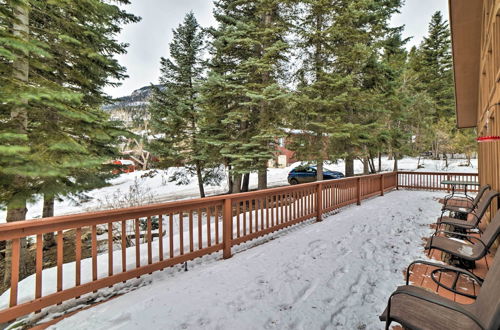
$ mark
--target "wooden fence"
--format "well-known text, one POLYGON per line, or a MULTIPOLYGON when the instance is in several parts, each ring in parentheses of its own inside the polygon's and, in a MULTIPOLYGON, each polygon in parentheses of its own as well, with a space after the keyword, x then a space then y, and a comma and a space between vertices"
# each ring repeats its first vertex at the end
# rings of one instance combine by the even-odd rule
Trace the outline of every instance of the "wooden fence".
MULTIPOLYGON (((398 187, 442 190, 437 186, 442 174, 403 172, 385 173, 283 187, 253 192, 219 196, 129 208, 33 220, 0 225, 0 242, 7 246, 2 255, 0 270, 7 270, 10 275, 10 289, 0 300, 0 324, 33 312, 111 286, 206 255, 221 251, 224 258, 231 257, 233 246, 243 243, 310 219, 321 221, 324 214, 350 204, 361 204, 362 200, 394 189, 398 187), (55 233, 56 247, 52 257, 55 265, 47 266, 47 252, 43 248, 43 236, 48 233, 55 233), (6 251, 11 251, 10 262, 5 257, 6 251), (27 277, 20 282, 20 276, 27 277)), ((469 174, 444 174, 464 177, 474 177, 469 174)))

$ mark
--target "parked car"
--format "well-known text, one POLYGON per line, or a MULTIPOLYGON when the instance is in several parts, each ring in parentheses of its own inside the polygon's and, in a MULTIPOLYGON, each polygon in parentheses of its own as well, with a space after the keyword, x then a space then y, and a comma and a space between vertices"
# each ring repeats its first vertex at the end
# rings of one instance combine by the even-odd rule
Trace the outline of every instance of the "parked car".
MULTIPOLYGON (((293 169, 288 175, 288 181, 291 185, 295 185, 295 184, 312 182, 316 181, 317 174, 317 170, 315 166, 300 166, 293 169)), ((324 180, 328 180, 335 179, 344 178, 344 174, 340 172, 336 171, 329 170, 324 168, 323 172, 323 176, 324 180)))

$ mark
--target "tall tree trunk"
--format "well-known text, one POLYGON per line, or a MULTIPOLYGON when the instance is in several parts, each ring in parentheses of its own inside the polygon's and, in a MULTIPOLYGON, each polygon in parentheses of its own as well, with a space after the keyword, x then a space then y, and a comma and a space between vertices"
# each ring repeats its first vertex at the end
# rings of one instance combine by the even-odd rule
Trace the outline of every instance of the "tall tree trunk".
POLYGON ((369 163, 368 157, 364 157, 363 160, 363 173, 364 175, 368 175, 369 173, 369 166, 368 161, 369 163))
MULTIPOLYGON (((46 194, 44 196, 43 208, 42 217, 44 218, 53 217, 54 215, 54 208, 55 200, 53 196, 50 196, 46 194)), ((50 248, 51 247, 56 245, 56 242, 54 232, 50 232, 43 235, 43 248, 46 250, 50 248)))
POLYGON ((345 175, 346 177, 350 177, 354 176, 354 161, 353 157, 349 156, 345 159, 345 175))
POLYGON ((232 194, 233 192, 233 177, 231 173, 231 165, 226 165, 227 175, 228 190, 228 194, 232 194))
POLYGON ((395 151, 394 156, 394 167, 393 171, 396 171, 394 172, 398 171, 398 155, 395 151))
POLYGON ((244 192, 248 192, 249 190, 250 173, 246 173, 243 175, 243 179, 241 191, 244 192))
POLYGON ((378 154, 378 172, 382 172, 382 155, 380 151, 378 154))
POLYGON ((323 179, 323 164, 323 160, 318 160, 317 163, 317 181, 322 181, 323 179))
POLYGON ((370 169, 370 173, 376 173, 376 170, 374 162, 374 158, 370 156, 370 158, 368 158, 368 161, 370 169))
POLYGON ((199 162, 196 162, 196 169, 198 184, 200 195, 201 198, 204 198, 205 196, 204 186, 203 181, 203 175, 201 166, 199 162))
MULTIPOLYGON (((26 40, 29 38, 29 7, 24 5, 18 5, 13 8, 14 16, 16 20, 12 26, 13 35, 26 40)), ((25 220, 27 211, 26 204, 26 196, 14 196, 9 202, 7 206, 7 214, 6 219, 7 223, 25 220)), ((29 53, 19 57, 12 63, 13 69, 13 78, 23 83, 28 82, 29 76, 29 53)), ((26 134, 28 126, 28 117, 26 107, 22 105, 14 107, 11 111, 11 120, 17 128, 17 133, 26 134)), ((11 274, 12 246, 12 242, 8 241, 6 245, 4 273, 4 277, 3 282, 5 287, 10 286, 11 274)), ((26 255, 26 238, 21 239, 21 252, 19 276, 20 280, 27 275, 27 258, 23 257, 26 255)), ((11 188, 16 191, 23 191, 27 181, 23 177, 15 175, 12 180, 12 184, 11 188)), ((25 105, 27 100, 21 100, 25 105)))
POLYGON ((233 186, 232 193, 240 193, 241 191, 242 175, 240 174, 235 174, 233 177, 233 186))
POLYGON ((267 188, 267 167, 265 167, 258 170, 258 190, 268 189, 267 188))

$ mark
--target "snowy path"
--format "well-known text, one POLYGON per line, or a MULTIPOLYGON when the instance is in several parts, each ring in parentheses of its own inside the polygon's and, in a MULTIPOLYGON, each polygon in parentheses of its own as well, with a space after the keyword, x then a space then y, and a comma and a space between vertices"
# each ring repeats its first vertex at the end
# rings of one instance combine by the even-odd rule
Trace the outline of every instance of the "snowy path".
POLYGON ((395 191, 386 196, 368 200, 360 207, 349 207, 319 223, 313 223, 287 232, 266 243, 238 253, 228 260, 211 262, 191 263, 189 272, 158 272, 150 276, 151 283, 120 297, 77 314, 52 327, 58 329, 243 329, 383 329, 377 317, 385 306, 390 293, 403 282, 402 270, 413 260, 424 257, 421 237, 430 236, 429 224, 439 215, 439 205, 434 198, 441 194, 425 192, 395 191))

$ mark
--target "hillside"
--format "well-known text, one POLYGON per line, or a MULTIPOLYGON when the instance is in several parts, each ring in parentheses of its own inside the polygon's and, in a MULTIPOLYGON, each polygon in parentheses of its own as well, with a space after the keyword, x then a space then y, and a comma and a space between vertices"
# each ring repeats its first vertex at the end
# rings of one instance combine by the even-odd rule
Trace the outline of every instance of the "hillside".
POLYGON ((136 90, 129 95, 115 99, 112 103, 103 107, 103 110, 110 113, 111 119, 123 121, 128 127, 141 127, 145 120, 149 119, 147 108, 149 100, 153 92, 153 86, 149 85, 136 90))

